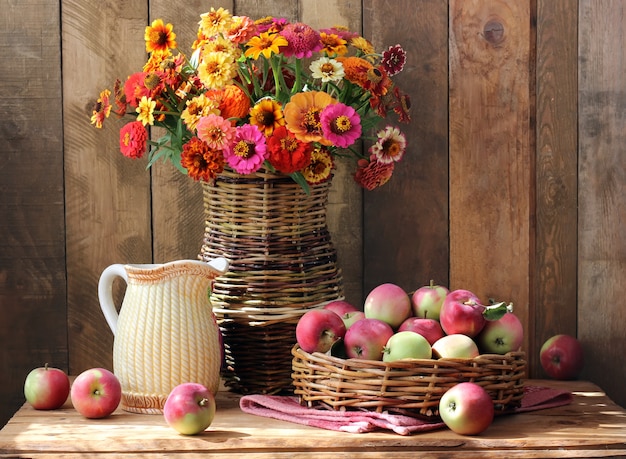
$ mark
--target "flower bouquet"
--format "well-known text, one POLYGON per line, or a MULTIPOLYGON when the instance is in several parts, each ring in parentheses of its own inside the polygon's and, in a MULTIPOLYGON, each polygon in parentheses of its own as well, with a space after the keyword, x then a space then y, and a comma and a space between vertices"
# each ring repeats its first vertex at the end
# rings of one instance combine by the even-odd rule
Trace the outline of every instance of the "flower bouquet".
POLYGON ((112 88, 101 91, 90 121, 99 129, 110 113, 135 118, 120 129, 120 151, 129 158, 142 158, 149 147, 148 166, 160 159, 168 160, 194 180, 212 181, 226 169, 245 175, 263 169, 288 175, 306 190, 312 185, 330 179, 337 157, 351 157, 354 161, 354 179, 369 191, 387 182, 406 149, 406 138, 396 126, 388 125, 377 131, 379 123, 392 111, 400 122, 409 122, 410 100, 391 79, 403 69, 407 55, 399 44, 377 53, 368 40, 341 27, 317 30, 303 23, 291 23, 284 19, 271 17, 254 20, 244 16, 234 16, 221 7, 201 15, 198 33, 190 56, 178 51, 173 26, 158 19, 146 28, 144 37, 149 57, 142 70, 131 75, 124 82, 117 80, 112 88), (167 133, 157 140, 149 140, 148 126, 164 127, 167 133), (369 141, 370 145, 363 154, 360 139, 369 141))
POLYGON ((225 361, 223 375, 227 386, 244 393, 275 393, 291 387, 291 354, 298 318, 306 311, 343 297, 342 275, 326 222, 328 192, 336 160, 352 161, 355 181, 369 191, 387 182, 406 149, 406 138, 396 126, 378 124, 391 113, 401 122, 409 122, 409 99, 391 80, 403 68, 406 56, 399 44, 377 54, 365 38, 339 27, 317 31, 305 24, 269 17, 257 20, 233 15, 221 8, 201 15, 198 33, 189 56, 177 51, 173 26, 158 19, 145 29, 145 42, 149 57, 142 70, 129 76, 125 83, 117 80, 112 91, 102 90, 93 112, 92 123, 99 128, 111 112, 134 118, 120 129, 120 148, 125 157, 142 158, 148 150, 148 167, 160 159, 173 162, 183 173, 203 184, 206 228, 200 258, 207 260, 222 256, 230 261, 230 271, 214 280, 210 298, 223 336, 225 361), (163 137, 150 141, 147 129, 150 125, 165 128, 163 137), (370 141, 366 152, 360 141, 370 141))

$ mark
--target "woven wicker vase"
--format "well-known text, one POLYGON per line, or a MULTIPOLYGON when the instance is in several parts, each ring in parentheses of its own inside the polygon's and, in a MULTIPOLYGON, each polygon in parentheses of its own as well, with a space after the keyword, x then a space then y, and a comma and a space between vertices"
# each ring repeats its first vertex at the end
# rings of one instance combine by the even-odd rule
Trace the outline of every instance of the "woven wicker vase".
POLYGON ((342 275, 336 264, 336 252, 326 225, 326 211, 330 181, 312 187, 308 195, 289 176, 261 172, 245 176, 225 172, 212 184, 203 184, 206 222, 205 236, 200 257, 206 260, 224 256, 229 262, 230 270, 214 280, 211 300, 224 341, 225 363, 222 373, 226 385, 236 392, 266 394, 292 391, 291 349, 295 342, 295 328, 298 320, 304 312, 343 297, 342 275))
POLYGON ((167 396, 176 385, 186 382, 196 382, 204 385, 215 394, 218 390, 220 377, 221 351, 218 326, 209 301, 209 288, 211 280, 226 271, 228 264, 224 258, 207 263, 197 260, 181 260, 159 265, 154 264, 130 265, 114 264, 104 269, 99 282, 99 296, 101 308, 114 335, 113 358, 114 373, 120 381, 122 388, 121 408, 130 412, 150 414, 161 413, 167 396), (112 286, 114 279, 120 277, 127 284, 119 315, 113 303, 112 286))

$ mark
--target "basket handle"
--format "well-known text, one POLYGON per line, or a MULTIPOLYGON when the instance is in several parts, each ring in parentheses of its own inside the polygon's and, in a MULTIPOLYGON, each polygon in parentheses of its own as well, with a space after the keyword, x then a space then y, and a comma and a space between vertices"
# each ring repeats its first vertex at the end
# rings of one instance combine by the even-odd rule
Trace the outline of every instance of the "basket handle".
POLYGON ((120 277, 128 284, 128 274, 123 264, 114 264, 107 267, 101 274, 98 285, 98 296, 101 309, 110 328, 115 337, 116 332, 118 317, 119 316, 113 300, 113 296, 112 289, 115 278, 120 277))

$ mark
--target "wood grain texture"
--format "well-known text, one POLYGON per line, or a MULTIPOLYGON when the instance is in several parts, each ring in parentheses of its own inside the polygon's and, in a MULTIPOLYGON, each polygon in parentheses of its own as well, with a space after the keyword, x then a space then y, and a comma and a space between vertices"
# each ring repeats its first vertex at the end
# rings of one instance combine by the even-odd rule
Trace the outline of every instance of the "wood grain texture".
POLYGON ((626 277, 626 177, 626 52, 623 45, 626 41, 626 4, 618 0, 606 1, 586 1, 580 3, 579 38, 579 131, 580 137, 578 171, 579 176, 578 277, 578 335, 586 351, 586 366, 583 374, 606 387, 606 391, 622 405, 626 405, 624 386, 626 371, 623 361, 626 344, 623 326, 626 316, 622 291, 626 277))
POLYGON ((119 128, 128 120, 119 120, 114 116, 110 117, 102 130, 96 130, 89 122, 92 106, 99 92, 105 88, 112 89, 116 78, 124 79, 143 65, 145 57, 143 35, 147 19, 146 2, 137 0, 90 2, 64 0, 62 6, 64 89, 63 109, 64 114, 65 184, 67 235, 68 316, 70 355, 70 369, 74 374, 93 366, 112 368, 112 348, 113 336, 101 312, 97 296, 97 282, 102 271, 111 263, 150 262, 152 258, 149 175, 143 162, 126 159, 119 151, 119 128))
POLYGON ((0 171, 0 424, 4 424, 24 400, 23 389, 24 379, 31 369, 46 364, 68 371, 68 355, 65 294, 65 239, 63 181, 63 152, 61 70, 61 46, 59 30, 59 12, 55 1, 26 0, 19 2, 3 2, 0 11, 0 56, 10 69, 0 74, 0 149, 2 156, 0 171))
POLYGON ((442 285, 448 285, 448 135, 447 129, 448 67, 447 45, 448 41, 447 3, 439 1, 394 1, 370 0, 364 2, 364 33, 378 49, 400 43, 407 52, 407 64, 397 80, 400 87, 410 95, 412 102, 411 122, 407 125, 398 125, 407 137, 408 147, 403 159, 397 164, 392 179, 382 187, 364 194, 364 263, 364 294, 383 282, 396 283, 409 292, 429 283, 430 279, 442 285))
MULTIPOLYGON (((450 285, 452 289, 464 288, 472 291, 485 300, 491 298, 514 303, 515 311, 528 331, 531 307, 529 269, 532 260, 530 250, 530 229, 533 193, 531 180, 529 66, 530 24, 530 10, 528 2, 450 0, 450 285)), ((528 348, 529 339, 526 335, 523 348, 528 348)))
MULTIPOLYGON (((578 16, 577 0, 542 0, 537 3, 536 86, 536 228, 534 289, 535 313, 534 339, 529 342, 528 353, 533 356, 538 355, 542 343, 550 337, 558 333, 576 334, 577 313, 576 302, 577 260, 577 232, 572 230, 577 224, 577 68, 578 49, 576 45, 578 16)), ((531 359, 530 375, 542 375, 538 359, 531 359)))

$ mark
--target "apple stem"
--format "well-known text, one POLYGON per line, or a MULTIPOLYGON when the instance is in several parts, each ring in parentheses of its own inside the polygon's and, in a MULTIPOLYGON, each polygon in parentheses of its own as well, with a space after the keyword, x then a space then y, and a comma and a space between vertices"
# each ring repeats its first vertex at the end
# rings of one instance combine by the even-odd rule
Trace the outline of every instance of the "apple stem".
POLYGON ((202 398, 198 403, 199 406, 203 407, 207 405, 209 401, 209 399, 205 397, 206 398, 202 398))

